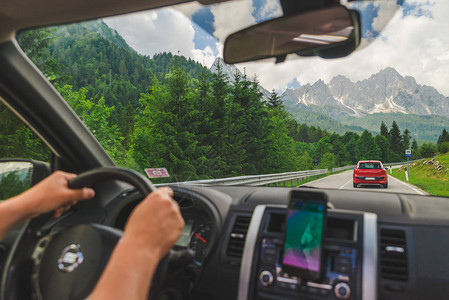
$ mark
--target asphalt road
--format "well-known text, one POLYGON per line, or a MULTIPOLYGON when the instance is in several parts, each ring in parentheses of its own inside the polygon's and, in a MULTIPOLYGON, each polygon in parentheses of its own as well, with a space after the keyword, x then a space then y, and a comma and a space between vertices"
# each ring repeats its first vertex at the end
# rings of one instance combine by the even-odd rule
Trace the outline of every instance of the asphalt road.
POLYGON ((426 195, 427 193, 405 182, 401 181, 397 179, 392 176, 388 176, 388 188, 384 188, 380 186, 373 186, 361 185, 357 188, 353 188, 353 183, 352 176, 353 170, 349 170, 344 172, 328 176, 308 183, 304 184, 304 186, 310 186, 320 188, 331 188, 335 189, 356 190, 363 190, 381 192, 410 193, 417 194, 426 195))

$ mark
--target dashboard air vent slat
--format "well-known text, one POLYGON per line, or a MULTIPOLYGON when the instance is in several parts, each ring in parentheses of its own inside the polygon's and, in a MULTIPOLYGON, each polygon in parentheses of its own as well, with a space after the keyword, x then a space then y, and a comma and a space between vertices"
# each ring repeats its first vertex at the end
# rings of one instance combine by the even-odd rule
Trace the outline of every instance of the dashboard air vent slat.
POLYGON ((226 253, 229 257, 241 258, 242 256, 245 240, 249 224, 251 217, 249 216, 238 216, 235 220, 227 248, 226 253))
POLYGON ((383 228, 380 232, 380 274, 382 278, 386 279, 402 281, 408 281, 408 257, 405 231, 401 230, 383 228))

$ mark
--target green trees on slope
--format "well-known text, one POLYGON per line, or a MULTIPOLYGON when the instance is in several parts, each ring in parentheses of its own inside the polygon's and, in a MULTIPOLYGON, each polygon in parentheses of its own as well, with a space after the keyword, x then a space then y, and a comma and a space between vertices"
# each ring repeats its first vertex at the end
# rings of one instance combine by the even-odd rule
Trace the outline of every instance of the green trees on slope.
POLYGON ((167 84, 162 84, 155 78, 149 92, 140 96, 141 111, 136 116, 130 151, 131 155, 142 169, 150 167, 166 167, 172 175, 171 180, 180 181, 206 178, 275 172, 292 171, 298 168, 298 161, 294 149, 295 142, 288 134, 287 124, 290 116, 280 107, 267 108, 261 100, 261 96, 256 83, 237 76, 236 80, 231 86, 219 65, 217 74, 202 73, 199 80, 188 80, 185 71, 179 66, 175 66, 167 76, 167 84))

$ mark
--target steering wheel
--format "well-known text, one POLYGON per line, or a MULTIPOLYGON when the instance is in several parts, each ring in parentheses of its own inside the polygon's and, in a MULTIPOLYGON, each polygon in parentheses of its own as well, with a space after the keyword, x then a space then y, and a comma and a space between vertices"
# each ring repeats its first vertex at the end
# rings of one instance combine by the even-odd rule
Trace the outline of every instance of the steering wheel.
MULTIPOLYGON (((106 226, 98 224, 81 224, 50 233, 44 236, 39 236, 39 230, 50 217, 48 214, 31 220, 19 237, 11 250, 6 264, 1 287, 0 299, 35 299, 54 300, 85 299, 91 293, 103 271, 116 244, 122 236, 122 231, 106 226)), ((122 168, 104 167, 82 173, 68 183, 70 188, 81 188, 85 186, 90 186, 101 181, 118 180, 126 182, 132 185, 145 196, 155 190, 155 186, 144 176, 136 172, 122 168)), ((154 278, 162 277, 166 262, 170 259, 166 257, 159 265, 154 278)), ((151 295, 155 295, 153 283, 151 295)))

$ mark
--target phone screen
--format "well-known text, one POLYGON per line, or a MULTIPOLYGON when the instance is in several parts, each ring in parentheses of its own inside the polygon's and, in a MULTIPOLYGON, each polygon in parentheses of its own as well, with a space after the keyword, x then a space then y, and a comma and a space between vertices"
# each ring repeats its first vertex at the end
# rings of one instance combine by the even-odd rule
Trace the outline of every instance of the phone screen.
POLYGON ((292 193, 287 214, 287 217, 284 247, 283 262, 284 269, 293 275, 298 275, 305 279, 315 279, 319 278, 321 274, 323 239, 327 206, 324 194, 318 193, 292 193))

